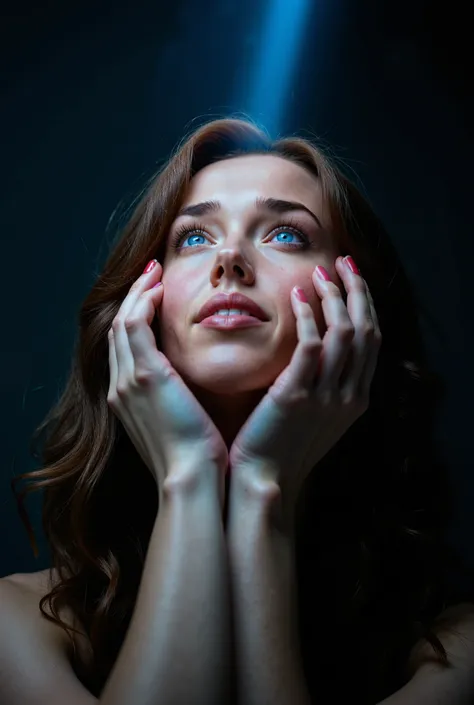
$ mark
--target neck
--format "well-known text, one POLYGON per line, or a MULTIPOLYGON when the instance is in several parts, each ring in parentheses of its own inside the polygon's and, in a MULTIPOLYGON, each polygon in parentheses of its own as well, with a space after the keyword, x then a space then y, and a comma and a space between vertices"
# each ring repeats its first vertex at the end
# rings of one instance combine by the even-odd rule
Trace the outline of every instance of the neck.
POLYGON ((267 391, 266 389, 229 395, 218 394, 187 384, 205 410, 211 418, 221 434, 229 451, 234 440, 240 429, 267 391))

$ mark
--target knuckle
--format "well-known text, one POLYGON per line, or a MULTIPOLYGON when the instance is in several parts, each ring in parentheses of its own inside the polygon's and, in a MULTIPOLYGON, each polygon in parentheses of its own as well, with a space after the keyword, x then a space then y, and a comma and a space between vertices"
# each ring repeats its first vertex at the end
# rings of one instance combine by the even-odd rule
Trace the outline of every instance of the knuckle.
POLYGON ((354 392, 352 390, 343 395, 341 395, 341 404, 343 408, 348 409, 352 408, 355 404, 356 401, 354 392))
POLYGON ((318 392, 318 401, 320 405, 323 409, 328 408, 334 403, 335 397, 334 391, 331 389, 325 389, 318 392))
POLYGON ((317 337, 312 336, 307 339, 303 341, 302 340, 303 348, 309 351, 319 350, 322 346, 322 340, 318 337, 317 337))
POLYGON ((107 396, 107 402, 110 407, 115 408, 118 404, 118 399, 116 395, 117 394, 110 392, 107 396))
POLYGON ((129 386, 128 382, 120 381, 121 382, 117 382, 116 389, 116 394, 119 400, 120 399, 126 396, 129 390, 129 386))
POLYGON ((370 322, 366 322, 365 324, 361 326, 361 333, 364 338, 369 340, 370 341, 374 338, 375 332, 374 325, 370 322))
POLYGON ((132 332, 136 330, 140 325, 142 323, 142 319, 134 316, 129 316, 124 322, 124 326, 126 331, 128 332, 132 332))
POLYGON ((358 415, 360 415, 366 411, 368 407, 368 404, 365 396, 359 394, 352 388, 347 394, 342 397, 341 402, 343 407, 347 410, 358 415))
POLYGON ((298 406, 307 402, 311 400, 311 390, 305 387, 300 387, 302 388, 295 389, 291 394, 288 400, 288 407, 291 408, 298 406))
POLYGON ((139 369, 137 368, 135 372, 135 377, 137 384, 143 387, 148 387, 156 381, 156 370, 150 370, 149 368, 145 368, 139 369))
POLYGON ((123 320, 120 316, 116 316, 113 321, 112 324, 112 329, 114 333, 118 332, 119 328, 123 325, 123 320))
POLYGON ((352 340, 355 334, 355 327, 351 324, 343 323, 338 328, 338 333, 340 337, 344 340, 352 340))

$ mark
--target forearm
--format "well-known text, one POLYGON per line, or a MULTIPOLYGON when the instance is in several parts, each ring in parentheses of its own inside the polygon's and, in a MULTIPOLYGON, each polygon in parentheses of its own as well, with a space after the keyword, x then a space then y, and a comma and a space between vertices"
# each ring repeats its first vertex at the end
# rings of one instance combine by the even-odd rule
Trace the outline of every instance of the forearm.
POLYGON ((100 699, 100 705, 222 705, 227 702, 230 679, 230 606, 228 590, 227 555, 221 512, 218 483, 214 481, 211 470, 208 481, 191 490, 181 491, 179 487, 163 494, 157 518, 151 536, 136 604, 128 631, 117 660, 100 699))
POLYGON ((227 531, 231 592, 238 705, 311 705, 302 669, 297 624, 296 581, 293 540, 291 536, 277 527, 274 499, 240 486, 234 472, 232 481, 236 480, 231 490, 227 531))

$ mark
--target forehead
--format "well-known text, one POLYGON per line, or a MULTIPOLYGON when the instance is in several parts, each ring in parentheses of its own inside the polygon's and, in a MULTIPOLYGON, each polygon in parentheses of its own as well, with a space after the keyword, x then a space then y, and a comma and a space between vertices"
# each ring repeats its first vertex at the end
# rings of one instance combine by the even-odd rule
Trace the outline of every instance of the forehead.
POLYGON ((256 195, 300 201, 309 208, 316 208, 320 213, 322 193, 319 180, 302 167, 284 158, 272 155, 247 155, 217 162, 207 166, 196 174, 192 180, 185 201, 186 205, 210 199, 221 201, 224 207, 228 204, 245 206, 255 201, 256 195))

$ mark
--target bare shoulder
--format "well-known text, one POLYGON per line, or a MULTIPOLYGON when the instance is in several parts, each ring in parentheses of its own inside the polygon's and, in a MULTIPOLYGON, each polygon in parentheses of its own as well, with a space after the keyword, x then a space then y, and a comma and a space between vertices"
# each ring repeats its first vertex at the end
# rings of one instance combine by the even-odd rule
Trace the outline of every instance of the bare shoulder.
MULTIPOLYGON (((30 573, 16 573, 2 578, 0 582, 5 581, 17 591, 17 599, 22 602, 24 608, 45 632, 45 636, 55 641, 69 656, 71 651, 71 642, 64 629, 45 618, 40 609, 40 599, 49 593, 59 580, 59 575, 55 569, 47 569, 30 573)), ((75 645, 82 662, 88 663, 92 657, 92 648, 83 626, 78 618, 69 607, 62 607, 59 611, 60 620, 69 627, 79 630, 80 634, 72 633, 75 645)), ((47 600, 42 607, 48 615, 53 616, 47 600)))
MULTIPOLYGON (((50 571, 46 570, 29 573, 17 573, 6 576, 0 580, 0 582, 7 586, 7 594, 16 606, 25 611, 34 622, 37 627, 43 629, 46 636, 57 642, 60 647, 67 650, 69 642, 67 635, 62 629, 45 618, 40 609, 40 601, 52 588, 59 578, 55 570, 50 571)), ((69 610, 64 610, 60 613, 62 621, 65 621, 68 625, 72 625, 72 615, 69 610)), ((51 614, 47 603, 43 606, 47 614, 51 614)))
POLYGON ((41 613, 39 605, 40 599, 50 591, 57 580, 57 576, 54 572, 50 575, 50 570, 28 573, 17 573, 6 576, 0 579, 0 583, 3 593, 14 607, 18 607, 27 613, 30 618, 34 618, 36 624, 43 624, 45 629, 47 624, 53 626, 41 613))
MULTIPOLYGON (((54 572, 51 577, 48 571, 41 571, 37 573, 8 575, 0 579, 0 701, 6 705, 28 704, 43 705, 64 702, 64 694, 70 695, 69 702, 75 705, 91 705, 97 701, 83 686, 75 674, 70 659, 71 644, 67 634, 57 625, 45 618, 39 607, 40 600, 51 588, 51 579, 55 579, 54 572)), ((73 626, 73 618, 60 611, 60 618, 67 624, 73 626)), ((50 614, 46 606, 45 611, 50 614)))
MULTIPOLYGON (((455 667, 468 668, 473 672, 474 660, 474 603, 467 602, 451 606, 438 615, 432 626, 432 631, 438 638, 447 652, 448 659, 453 663, 455 667)), ((413 674, 423 668, 437 669, 437 663, 435 655, 431 646, 426 640, 422 639, 415 644, 410 653, 409 662, 409 670, 413 674)))
POLYGON ((29 593, 32 599, 35 596, 41 597, 50 591, 59 578, 55 569, 45 570, 29 573, 15 573, 1 578, 0 582, 5 582, 13 586, 17 587, 25 597, 29 593))
POLYGON ((402 688, 377 705, 419 705, 423 703, 435 703, 439 705, 471 705, 474 701, 474 603, 460 603, 445 610, 436 618, 431 626, 431 631, 436 635, 446 651, 450 667, 445 669, 436 657, 433 648, 426 640, 420 639, 410 652, 409 665, 409 679, 402 688))

